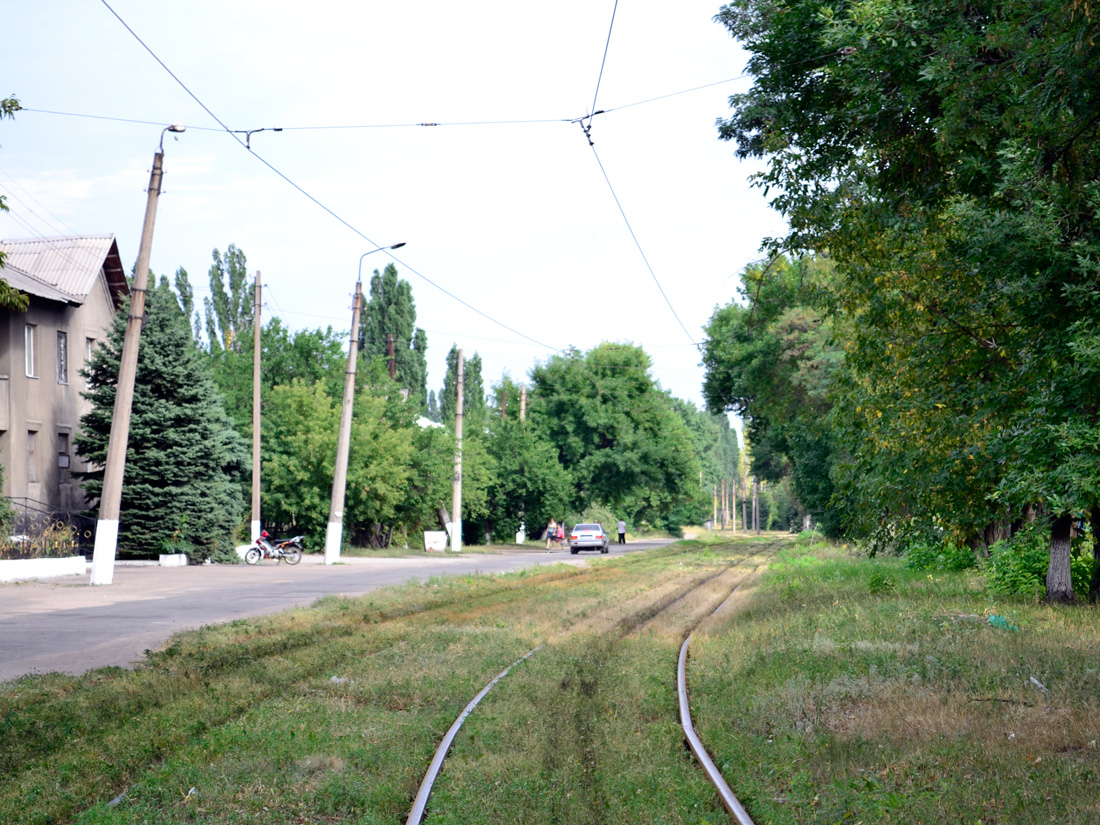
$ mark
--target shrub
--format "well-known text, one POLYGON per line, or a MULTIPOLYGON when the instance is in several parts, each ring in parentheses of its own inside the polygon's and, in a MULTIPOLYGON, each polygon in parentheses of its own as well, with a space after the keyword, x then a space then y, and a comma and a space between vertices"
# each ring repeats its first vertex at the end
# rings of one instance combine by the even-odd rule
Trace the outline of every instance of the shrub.
POLYGON ((903 552, 904 564, 910 570, 937 570, 958 571, 977 567, 977 560, 973 551, 968 548, 959 546, 953 542, 938 542, 934 540, 918 540, 908 545, 903 552))

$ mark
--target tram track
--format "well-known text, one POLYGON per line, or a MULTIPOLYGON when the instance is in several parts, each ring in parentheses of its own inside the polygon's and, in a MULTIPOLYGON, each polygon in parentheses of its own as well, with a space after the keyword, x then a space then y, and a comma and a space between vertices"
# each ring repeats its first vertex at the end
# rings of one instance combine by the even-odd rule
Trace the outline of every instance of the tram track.
MULTIPOLYGON (((600 689, 600 675, 620 644, 628 637, 653 626, 659 618, 691 603, 692 599, 732 572, 736 573, 750 559, 761 554, 761 550, 774 550, 774 544, 732 560, 716 572, 709 571, 663 593, 655 600, 630 612, 614 621, 590 644, 586 661, 573 672, 562 674, 560 687, 563 691, 576 688, 584 697, 593 697, 600 689)), ((699 761, 708 780, 714 787, 723 806, 738 825, 752 825, 752 821, 709 757, 693 728, 688 706, 685 669, 688 645, 694 633, 706 620, 720 612, 743 584, 751 579, 763 562, 758 561, 746 574, 740 575, 729 590, 722 588, 723 597, 715 608, 701 611, 693 608, 677 670, 678 694, 680 698, 681 725, 689 747, 699 761)), ((430 796, 459 730, 477 706, 512 669, 525 662, 553 642, 544 642, 526 653, 488 683, 466 707, 450 728, 437 750, 418 790, 406 825, 419 825, 424 821, 430 796)), ((573 729, 566 736, 578 752, 586 795, 591 795, 592 809, 602 808, 602 790, 593 784, 597 773, 597 757, 590 715, 573 714, 569 722, 573 729)), ((708 606, 719 600, 711 598, 708 606)))

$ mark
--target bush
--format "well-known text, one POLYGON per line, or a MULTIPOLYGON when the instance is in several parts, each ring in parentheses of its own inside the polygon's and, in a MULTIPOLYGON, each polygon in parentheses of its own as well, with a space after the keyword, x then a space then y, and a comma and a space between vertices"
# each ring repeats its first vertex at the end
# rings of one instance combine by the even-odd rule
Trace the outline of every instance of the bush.
POLYGON ((974 568, 978 565, 975 553, 968 548, 959 546, 952 542, 938 542, 934 540, 919 540, 911 543, 903 550, 904 566, 911 570, 958 571, 974 568))

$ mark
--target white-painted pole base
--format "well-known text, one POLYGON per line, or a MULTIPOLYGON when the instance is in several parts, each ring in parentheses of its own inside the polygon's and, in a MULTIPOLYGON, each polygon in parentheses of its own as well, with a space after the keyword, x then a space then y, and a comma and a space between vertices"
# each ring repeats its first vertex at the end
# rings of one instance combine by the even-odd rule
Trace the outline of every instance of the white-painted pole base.
POLYGON ((342 540, 342 522, 329 522, 327 528, 324 561, 325 565, 334 564, 339 560, 342 540))
POLYGON ((251 522, 251 542, 254 543, 260 536, 261 529, 259 520, 255 520, 251 522))
POLYGON ((119 525, 118 520, 102 520, 97 521, 97 526, 94 546, 91 578, 90 585, 108 585, 112 583, 119 525))

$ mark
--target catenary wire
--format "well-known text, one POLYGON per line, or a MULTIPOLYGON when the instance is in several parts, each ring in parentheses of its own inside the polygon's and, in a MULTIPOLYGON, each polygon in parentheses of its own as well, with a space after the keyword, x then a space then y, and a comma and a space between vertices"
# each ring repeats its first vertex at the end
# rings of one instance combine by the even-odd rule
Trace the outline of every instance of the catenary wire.
POLYGON ((699 347, 672 305, 648 259, 617 195, 605 169, 594 146, 592 146, 592 153, 607 184, 617 207, 640 254, 649 272, 661 295, 675 319, 693 346, 699 347))
POLYGON ((589 111, 594 114, 597 111, 596 106, 599 90, 605 66, 617 10, 618 0, 615 0, 610 24, 604 50, 591 108, 589 111))
MULTIPOLYGON (((142 46, 201 108, 249 153, 304 196, 340 223, 376 247, 381 246, 296 183, 264 158, 255 152, 219 118, 183 83, 105 0, 100 1, 108 9, 142 46)), ((391 258, 402 265, 411 272, 446 295, 487 320, 514 334, 552 351, 557 349, 505 324, 472 305, 429 278, 404 261, 391 254, 391 258)))

